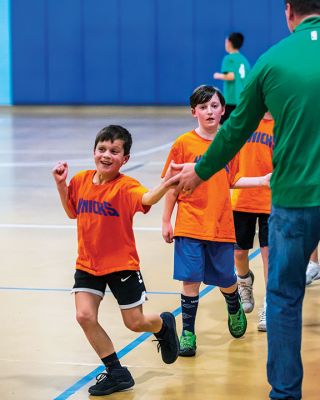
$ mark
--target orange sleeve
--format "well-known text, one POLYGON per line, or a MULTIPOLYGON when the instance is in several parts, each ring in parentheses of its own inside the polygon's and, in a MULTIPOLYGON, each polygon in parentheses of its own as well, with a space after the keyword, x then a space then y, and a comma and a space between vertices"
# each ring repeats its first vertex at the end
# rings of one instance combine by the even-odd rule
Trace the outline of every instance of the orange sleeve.
POLYGON ((130 206, 134 215, 137 212, 141 212, 146 213, 150 210, 151 206, 146 206, 142 204, 142 198, 145 193, 148 192, 148 189, 142 185, 137 181, 133 181, 129 183, 128 192, 128 201, 130 202, 130 206))
POLYGON ((77 190, 77 182, 76 177, 73 177, 70 182, 68 188, 68 202, 67 202, 69 209, 75 214, 73 215, 77 215, 77 208, 76 206, 77 198, 76 194, 77 190))
POLYGON ((227 170, 228 173, 227 174, 230 187, 233 187, 237 181, 241 178, 241 174, 239 168, 239 153, 237 153, 235 157, 228 163, 227 170))
POLYGON ((165 175, 169 166, 171 161, 175 161, 174 162, 179 164, 184 162, 183 160, 182 149, 178 142, 175 142, 172 146, 169 153, 163 169, 161 174, 161 178, 163 178, 165 175))

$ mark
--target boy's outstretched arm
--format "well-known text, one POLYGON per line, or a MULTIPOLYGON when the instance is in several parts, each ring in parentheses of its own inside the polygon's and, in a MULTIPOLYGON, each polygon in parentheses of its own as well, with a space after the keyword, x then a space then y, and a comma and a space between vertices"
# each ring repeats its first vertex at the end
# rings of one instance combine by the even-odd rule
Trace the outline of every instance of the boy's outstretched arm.
POLYGON ((68 164, 65 162, 58 162, 56 166, 53 168, 52 173, 56 183, 57 189, 59 193, 62 205, 68 217, 73 219, 76 218, 76 214, 75 214, 74 210, 71 210, 68 205, 68 187, 66 183, 66 181, 68 173, 68 164))
POLYGON ((213 74, 213 78, 218 80, 222 80, 229 81, 235 80, 235 76, 233 72, 222 73, 216 72, 213 74))
POLYGON ((168 243, 172 243, 173 241, 173 230, 171 222, 171 218, 176 202, 178 196, 175 191, 176 190, 172 189, 167 192, 167 193, 165 197, 163 213, 162 218, 162 235, 164 240, 168 243))
POLYGON ((157 203, 166 193, 170 188, 174 187, 179 183, 180 175, 180 174, 175 172, 171 167, 171 163, 161 183, 157 186, 144 194, 142 198, 142 204, 145 205, 149 205, 149 206, 157 203))
POLYGON ((268 173, 268 174, 264 176, 254 177, 243 177, 238 180, 232 187, 233 188, 244 188, 265 187, 270 187, 270 181, 272 174, 273 173, 268 173))

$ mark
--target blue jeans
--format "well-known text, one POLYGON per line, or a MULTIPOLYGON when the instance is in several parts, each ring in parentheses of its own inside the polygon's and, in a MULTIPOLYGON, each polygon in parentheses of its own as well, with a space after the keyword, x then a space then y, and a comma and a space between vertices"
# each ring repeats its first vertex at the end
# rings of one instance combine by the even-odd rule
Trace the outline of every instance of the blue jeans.
POLYGON ((269 266, 267 292, 267 314, 268 359, 267 366, 268 380, 272 388, 270 395, 270 399, 283 399, 300 400, 302 396, 301 390, 303 374, 303 369, 301 357, 302 305, 305 292, 306 270, 310 255, 317 245, 320 239, 320 207, 298 208, 283 208, 273 206, 269 222, 269 266))

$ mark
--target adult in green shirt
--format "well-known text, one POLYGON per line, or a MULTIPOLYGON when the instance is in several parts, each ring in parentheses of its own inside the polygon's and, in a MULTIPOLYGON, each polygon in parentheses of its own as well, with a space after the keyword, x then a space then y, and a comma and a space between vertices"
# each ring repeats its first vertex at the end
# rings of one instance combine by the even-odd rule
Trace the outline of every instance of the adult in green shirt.
POLYGON ((221 72, 216 72, 213 74, 213 78, 219 80, 223 80, 223 92, 226 102, 225 113, 220 120, 222 124, 229 116, 239 102, 240 94, 243 88, 250 69, 250 64, 244 55, 240 52, 240 48, 243 46, 244 38, 243 34, 239 32, 234 32, 229 35, 225 42, 225 49, 228 54, 223 58, 221 72))
POLYGON ((256 128, 264 113, 269 110, 275 119, 273 163, 274 169, 271 181, 272 197, 272 210, 269 224, 269 274, 267 292, 268 380, 272 387, 270 399, 301 399, 301 391, 303 371, 301 355, 302 306, 305 291, 306 269, 311 254, 320 239, 320 103, 319 99, 320 87, 320 0, 286 0, 286 16, 289 30, 294 33, 278 43, 261 56, 251 71, 237 107, 222 127, 207 151, 197 164, 175 165, 176 170, 181 170, 180 184, 177 189, 191 192, 202 182, 224 167, 228 161, 232 159, 256 128))

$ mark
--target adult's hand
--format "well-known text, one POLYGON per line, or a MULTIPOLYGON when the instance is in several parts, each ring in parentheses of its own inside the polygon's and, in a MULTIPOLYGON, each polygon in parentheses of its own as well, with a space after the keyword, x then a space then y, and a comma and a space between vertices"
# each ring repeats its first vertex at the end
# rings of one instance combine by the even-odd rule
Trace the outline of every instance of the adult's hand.
POLYGON ((171 167, 173 170, 180 171, 180 176, 179 183, 176 189, 177 193, 181 192, 185 193, 190 194, 197 188, 197 186, 204 182, 196 173, 195 170, 195 163, 189 163, 181 164, 171 163, 171 167))

